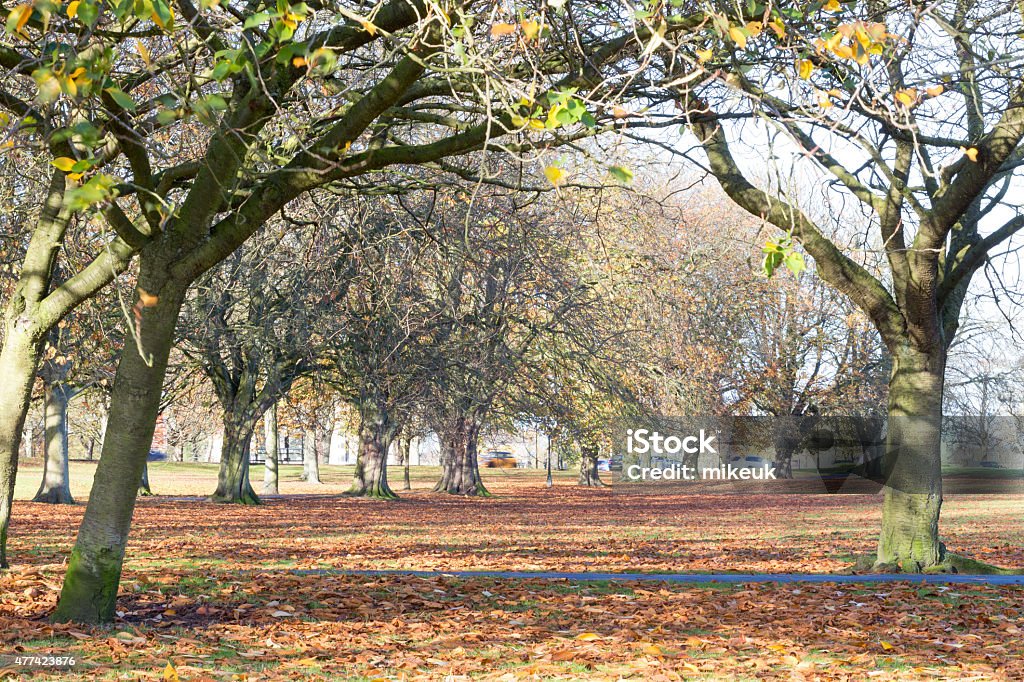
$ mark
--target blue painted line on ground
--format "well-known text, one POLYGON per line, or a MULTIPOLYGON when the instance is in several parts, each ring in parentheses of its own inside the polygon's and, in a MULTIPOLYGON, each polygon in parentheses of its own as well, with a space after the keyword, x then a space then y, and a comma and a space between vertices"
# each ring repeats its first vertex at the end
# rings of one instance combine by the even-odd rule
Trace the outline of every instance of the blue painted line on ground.
POLYGON ((686 583, 704 584, 711 583, 741 584, 746 583, 833 583, 844 584, 909 582, 913 583, 948 584, 1024 585, 1024 575, 915 574, 813 574, 793 573, 771 574, 731 573, 709 574, 679 573, 673 574, 641 573, 495 571, 434 571, 387 569, 346 570, 328 569, 298 569, 291 572, 302 575, 341 575, 371 577, 404 576, 428 578, 445 577, 468 578, 527 579, 582 581, 616 581, 686 583))

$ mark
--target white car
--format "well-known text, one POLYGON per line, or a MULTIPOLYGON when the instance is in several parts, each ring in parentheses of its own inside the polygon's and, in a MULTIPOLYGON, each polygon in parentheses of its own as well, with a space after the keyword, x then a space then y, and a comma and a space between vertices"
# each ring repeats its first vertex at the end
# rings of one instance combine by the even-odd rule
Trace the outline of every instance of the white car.
POLYGON ((729 458, 728 464, 735 469, 770 469, 774 467, 774 463, 760 456, 754 455, 741 456, 735 455, 729 458))

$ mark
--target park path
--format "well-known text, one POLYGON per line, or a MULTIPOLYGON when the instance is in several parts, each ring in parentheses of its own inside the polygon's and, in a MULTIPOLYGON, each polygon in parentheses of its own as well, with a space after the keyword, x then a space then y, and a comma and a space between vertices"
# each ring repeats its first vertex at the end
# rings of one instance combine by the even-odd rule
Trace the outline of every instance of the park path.
POLYGON ((878 583, 898 583, 1013 585, 1024 585, 1024 575, 915 574, 820 574, 798 573, 760 574, 728 573, 710 574, 681 573, 673 574, 651 573, 629 573, 518 571, 434 571, 387 569, 347 570, 325 569, 295 569, 289 572, 301 575, 345 575, 370 577, 407 576, 429 578, 437 577, 595 581, 657 582, 700 584, 717 583, 741 584, 746 583, 826 583, 849 584, 878 583))

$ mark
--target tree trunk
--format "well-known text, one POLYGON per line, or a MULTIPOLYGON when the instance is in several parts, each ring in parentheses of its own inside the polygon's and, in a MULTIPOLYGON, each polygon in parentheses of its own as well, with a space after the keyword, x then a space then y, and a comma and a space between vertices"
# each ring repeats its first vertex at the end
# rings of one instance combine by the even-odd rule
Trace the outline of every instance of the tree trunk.
POLYGON ((220 464, 217 487, 210 499, 214 502, 223 503, 236 503, 246 505, 257 505, 261 503, 251 485, 249 477, 249 457, 254 425, 249 423, 242 417, 225 415, 224 442, 220 464))
POLYGON ((148 459, 144 464, 141 478, 138 487, 137 496, 142 497, 148 497, 153 495, 148 474, 148 459))
POLYGON ((605 485, 599 476, 598 467, 598 462, 599 450, 596 445, 582 447, 581 451, 580 474, 578 484, 584 486, 593 486, 602 487, 605 485))
POLYGON ((444 437, 444 455, 442 459, 442 473, 440 481, 435 485, 434 491, 471 496, 489 496, 490 494, 482 482, 479 471, 477 452, 477 440, 479 427, 474 417, 462 416, 452 420, 444 437))
POLYGON ((322 484, 319 468, 319 462, 316 451, 316 439, 315 432, 311 429, 304 431, 303 440, 303 470, 302 479, 308 483, 318 485, 322 484))
POLYGON ((359 446, 352 485, 346 495, 361 496, 383 499, 397 499, 397 496, 390 487, 387 480, 387 465, 388 451, 393 431, 383 411, 364 405, 361 410, 361 418, 359 430, 359 446))
POLYGON ((888 477, 883 506, 882 526, 875 568, 879 570, 897 570, 916 572, 937 568, 943 561, 945 552, 938 535, 938 521, 942 502, 941 445, 942 400, 945 357, 943 350, 924 353, 908 347, 896 351, 889 387, 889 426, 884 467, 888 477))
POLYGON ((67 410, 72 391, 66 384, 58 382, 46 387, 44 400, 45 430, 44 467, 43 478, 33 501, 54 504, 75 504, 70 489, 68 451, 68 419, 67 410))
POLYGON ((324 427, 315 430, 315 439, 314 444, 318 461, 318 465, 329 465, 331 437, 333 429, 333 424, 329 423, 324 427))
POLYGON ((792 458, 797 449, 800 442, 799 428, 794 422, 796 418, 788 417, 776 417, 774 435, 774 464, 776 471, 776 477, 780 479, 792 479, 792 458))
POLYGON ((411 439, 407 437, 400 440, 400 449, 402 454, 403 466, 403 490, 411 490, 410 470, 411 450, 411 439))
POLYGON ((265 448, 265 461, 263 494, 279 494, 278 445, 277 408, 275 403, 266 412, 264 416, 265 448))
POLYGON ((107 430, 88 503, 70 559, 59 601, 53 617, 56 622, 109 622, 113 620, 122 565, 138 488, 152 441, 159 409, 163 381, 185 287, 151 284, 152 274, 158 267, 148 267, 144 259, 139 285, 147 291, 160 292, 157 304, 141 308, 139 319, 139 349, 130 344, 121 355, 113 388, 107 430))
POLYGON ((22 321, 8 319, 3 347, 0 351, 0 375, 3 379, 3 391, 0 400, 0 568, 8 568, 6 549, 9 523, 12 509, 21 437, 30 400, 41 348, 22 327, 22 321))

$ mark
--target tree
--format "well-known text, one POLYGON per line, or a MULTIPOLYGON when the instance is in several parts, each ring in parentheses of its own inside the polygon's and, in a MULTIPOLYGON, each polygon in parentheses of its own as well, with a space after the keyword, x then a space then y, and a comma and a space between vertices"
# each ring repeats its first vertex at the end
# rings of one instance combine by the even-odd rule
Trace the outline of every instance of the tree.
MULTIPOLYGON (((74 219, 68 205, 70 199, 65 172, 58 169, 42 170, 32 161, 37 145, 25 130, 45 126, 48 122, 36 108, 17 99, 4 88, 0 88, 0 125, 6 125, 13 115, 26 118, 33 116, 36 122, 17 126, 7 135, 26 147, 7 149, 2 157, 5 192, 28 209, 0 212, 4 235, 11 235, 11 242, 5 244, 5 252, 21 262, 17 278, 6 292, 0 360, 0 374, 5 377, 5 390, 0 396, 0 568, 7 568, 6 543, 22 433, 39 362, 47 337, 61 320, 126 269, 132 251, 122 240, 97 238, 96 226, 87 220, 74 219), (63 248, 66 241, 75 241, 93 255, 82 262, 68 259, 63 248), (68 228, 75 228, 73 238, 68 228)), ((58 154, 68 148, 66 143, 53 140, 47 151, 58 154)), ((9 69, 7 50, 0 44, 0 65, 9 69)))
POLYGON ((115 363, 124 343, 117 330, 118 314, 111 301, 104 297, 91 301, 68 314, 50 331, 41 356, 38 374, 42 389, 44 420, 44 465, 43 478, 33 501, 57 504, 75 504, 70 491, 69 468, 69 402, 84 392, 96 388, 102 392, 108 384, 115 363))
POLYGON ((258 420, 289 390, 294 380, 313 366, 321 349, 319 318, 332 312, 322 305, 324 288, 337 279, 338 273, 329 257, 331 246, 316 229, 278 231, 272 226, 268 232, 253 239, 199 281, 185 305, 179 326, 179 347, 184 355, 210 379, 223 411, 224 440, 217 488, 211 499, 217 502, 260 504, 249 480, 250 445, 258 420))
POLYGON ((391 201, 356 205, 353 212, 345 212, 340 217, 348 226, 343 233, 354 266, 350 283, 341 302, 340 330, 333 358, 343 393, 359 415, 359 444, 352 485, 345 494, 386 499, 397 498, 387 479, 387 460, 393 442, 408 420, 417 401, 422 398, 427 372, 427 347, 433 340, 434 318, 424 286, 429 266, 425 258, 432 244, 423 228, 402 220, 402 211, 395 212, 391 201))
MULTIPOLYGON (((671 71, 693 75, 676 91, 690 128, 707 160, 707 168, 738 206, 778 228, 784 237, 768 242, 766 265, 799 267, 798 245, 813 258, 820 276, 849 297, 871 319, 892 357, 888 412, 887 483, 876 569, 947 570, 958 561, 939 541, 938 523, 942 499, 940 429, 946 352, 957 332, 962 306, 973 276, 1024 223, 1007 199, 1024 154, 1024 91, 1020 44, 999 38, 1022 31, 1019 7, 981 0, 921 4, 847 3, 829 6, 788 3, 766 9, 763 17, 739 16, 732 9, 715 14, 701 51, 677 50, 671 71), (756 182, 744 169, 747 164, 734 151, 738 134, 730 119, 757 119, 742 131, 745 139, 755 139, 756 133, 783 132, 788 142, 772 146, 770 159, 791 158, 795 168, 806 166, 828 178, 825 191, 869 217, 873 238, 848 238, 851 220, 840 215, 836 228, 813 219, 788 197, 788 182, 756 182), (881 253, 884 275, 873 275, 858 244, 881 253)), ((779 178, 792 176, 789 167, 776 169, 779 178)))

